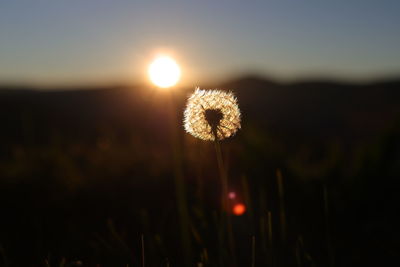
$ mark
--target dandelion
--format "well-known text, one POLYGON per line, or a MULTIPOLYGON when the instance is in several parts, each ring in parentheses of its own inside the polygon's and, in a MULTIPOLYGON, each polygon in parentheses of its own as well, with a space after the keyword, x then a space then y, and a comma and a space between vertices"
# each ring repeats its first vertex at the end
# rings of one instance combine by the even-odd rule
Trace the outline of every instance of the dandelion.
POLYGON ((188 99, 184 115, 184 127, 186 131, 194 136, 203 140, 210 141, 221 140, 233 136, 241 127, 241 115, 236 98, 232 92, 227 92, 219 90, 203 90, 197 87, 195 91, 188 99))
MULTIPOLYGON (((197 87, 194 93, 188 98, 186 108, 184 112, 184 127, 186 131, 195 137, 208 141, 213 141, 215 149, 221 183, 222 194, 221 201, 221 229, 225 228, 226 222, 226 229, 230 251, 234 255, 235 248, 231 221, 228 213, 228 176, 224 166, 222 153, 219 141, 232 136, 241 128, 241 115, 236 98, 233 93, 219 90, 203 90, 197 87)), ((235 262, 234 257, 232 262, 235 262)))

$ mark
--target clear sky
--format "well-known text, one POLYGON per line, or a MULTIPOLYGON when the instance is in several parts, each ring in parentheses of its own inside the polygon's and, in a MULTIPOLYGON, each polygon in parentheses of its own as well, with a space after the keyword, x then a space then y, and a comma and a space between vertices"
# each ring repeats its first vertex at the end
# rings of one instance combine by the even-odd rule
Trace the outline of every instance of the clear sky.
POLYGON ((175 57, 182 66, 183 84, 202 84, 217 80, 223 80, 243 73, 256 73, 280 79, 294 79, 313 76, 319 76, 348 79, 369 79, 400 74, 400 0, 336 0, 332 1, 312 0, 264 0, 260 1, 250 0, 196 0, 190 1, 166 0, 162 1, 138 0, 0 0, 0 82, 48 83, 143 82, 147 63, 159 52, 169 53, 175 57))

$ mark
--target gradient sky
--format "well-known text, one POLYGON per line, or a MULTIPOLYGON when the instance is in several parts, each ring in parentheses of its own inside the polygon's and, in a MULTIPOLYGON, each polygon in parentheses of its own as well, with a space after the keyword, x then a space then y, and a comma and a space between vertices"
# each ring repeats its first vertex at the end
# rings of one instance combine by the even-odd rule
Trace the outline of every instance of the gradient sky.
POLYGON ((307 0, 219 1, 198 0, 188 1, 166 0, 162 1, 104 0, 0 0, 0 81, 53 84, 61 83, 124 82, 141 82, 146 79, 145 73, 147 64, 157 53, 164 52, 173 55, 183 67, 183 84, 200 84, 216 80, 223 80, 236 75, 247 73, 256 73, 280 79, 293 79, 320 76, 345 79, 371 79, 400 74, 400 1, 396 0, 337 0, 333 1, 307 0))

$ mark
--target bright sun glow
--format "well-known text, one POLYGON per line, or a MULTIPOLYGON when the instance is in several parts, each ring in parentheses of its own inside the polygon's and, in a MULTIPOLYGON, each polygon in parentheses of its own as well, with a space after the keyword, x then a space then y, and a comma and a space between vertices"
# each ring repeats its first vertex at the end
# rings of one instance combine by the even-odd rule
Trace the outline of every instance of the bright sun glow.
POLYGON ((175 85, 179 80, 181 73, 180 69, 177 63, 171 58, 167 56, 162 56, 155 59, 150 65, 148 69, 148 73, 151 81, 157 86, 163 88, 167 88, 175 85))

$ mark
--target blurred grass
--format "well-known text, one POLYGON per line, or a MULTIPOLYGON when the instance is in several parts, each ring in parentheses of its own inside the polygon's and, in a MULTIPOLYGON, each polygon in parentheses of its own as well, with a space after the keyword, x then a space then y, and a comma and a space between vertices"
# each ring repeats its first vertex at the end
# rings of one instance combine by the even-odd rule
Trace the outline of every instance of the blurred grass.
MULTIPOLYGON (((230 266, 234 254, 238 266, 329 266, 329 244, 335 249, 335 266, 378 264, 386 260, 396 260, 399 236, 397 214, 399 210, 398 179, 400 173, 399 152, 399 129, 397 125, 370 139, 351 148, 346 143, 335 137, 314 143, 300 139, 295 146, 264 128, 253 118, 245 118, 242 132, 235 137, 221 144, 231 188, 237 193, 236 201, 245 203, 248 211, 242 216, 232 216, 232 229, 236 247, 234 253, 218 239, 222 227, 219 222, 222 189, 219 181, 213 144, 202 142, 184 134, 180 125, 181 96, 177 96, 172 121, 165 119, 166 108, 155 108, 153 116, 147 109, 138 108, 139 119, 131 122, 114 120, 103 121, 88 129, 84 126, 91 120, 56 120, 60 125, 69 124, 68 130, 51 123, 44 122, 49 114, 36 115, 28 112, 18 121, 13 121, 8 128, 13 138, 8 137, 2 132, 0 160, 0 206, 2 213, 0 224, 0 240, 1 266, 42 266, 46 260, 49 266, 73 266, 78 261, 82 261, 84 266, 142 266, 142 234, 144 239, 146 266, 186 266, 200 263, 204 266, 230 266), (327 213, 323 184, 329 187, 329 219, 327 213), (10 129, 26 129, 14 134, 10 129), (327 228, 332 238, 328 238, 327 228)), ((84 111, 76 116, 89 116, 84 111)), ((149 100, 146 105, 157 105, 149 100)))

